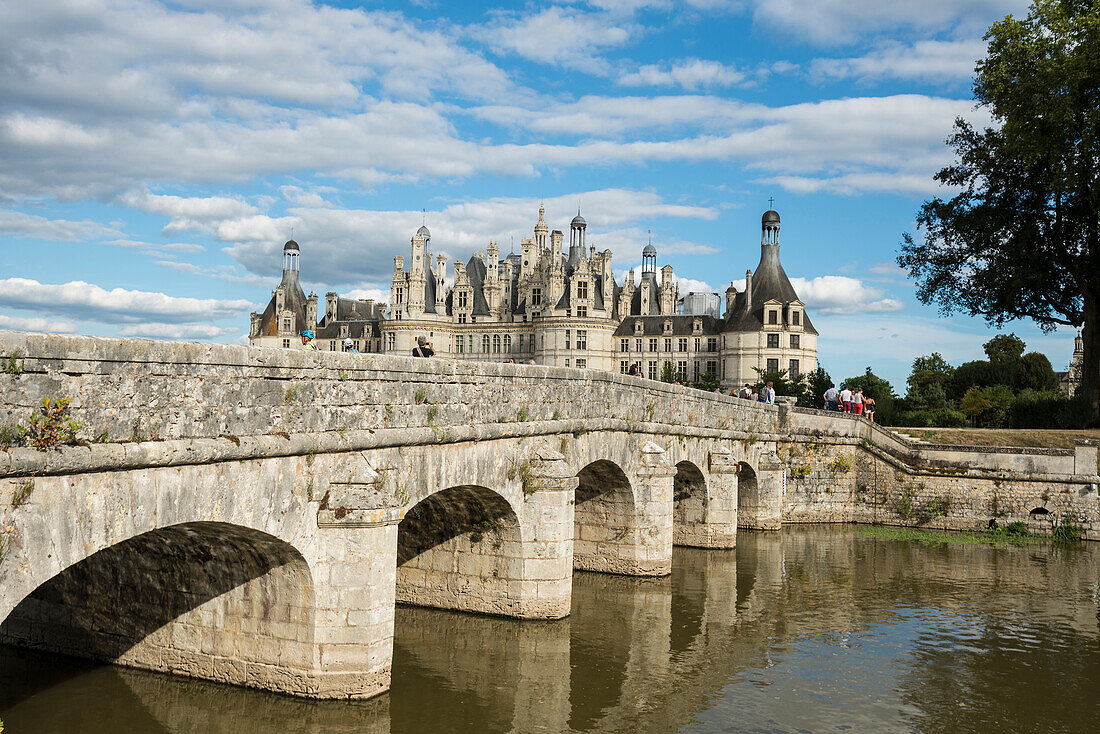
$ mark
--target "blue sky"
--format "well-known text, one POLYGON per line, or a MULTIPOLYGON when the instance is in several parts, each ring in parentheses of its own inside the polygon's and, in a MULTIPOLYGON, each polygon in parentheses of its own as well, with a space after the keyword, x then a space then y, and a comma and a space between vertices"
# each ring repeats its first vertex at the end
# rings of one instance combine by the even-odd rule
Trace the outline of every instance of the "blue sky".
MULTIPOLYGON (((723 288, 758 262, 759 218, 772 196, 782 216, 782 258, 820 333, 820 362, 838 380, 871 366, 902 391, 913 356, 938 350, 955 363, 980 357, 991 332, 978 318, 944 317, 915 301, 913 285, 892 265, 903 232, 912 231, 919 202, 938 192, 931 175, 951 159, 944 142, 956 117, 985 121, 970 99, 970 82, 988 24, 1027 5, 1013 0, 610 0, 546 3, 325 3, 302 0, 38 0, 0 4, 0 328, 238 342, 248 333, 248 312, 263 307, 279 277, 281 244, 292 234, 302 247, 302 279, 307 289, 387 299, 394 254, 407 255, 409 237, 424 218, 433 233, 433 251, 461 259, 495 239, 504 250, 530 232, 542 199, 552 228, 564 229, 579 204, 589 224, 589 241, 614 251, 617 274, 636 266, 650 229, 661 257, 683 280, 681 291, 723 288)), ((1008 326, 1063 370, 1072 352, 1072 331, 1045 335, 1024 321, 1008 326)))

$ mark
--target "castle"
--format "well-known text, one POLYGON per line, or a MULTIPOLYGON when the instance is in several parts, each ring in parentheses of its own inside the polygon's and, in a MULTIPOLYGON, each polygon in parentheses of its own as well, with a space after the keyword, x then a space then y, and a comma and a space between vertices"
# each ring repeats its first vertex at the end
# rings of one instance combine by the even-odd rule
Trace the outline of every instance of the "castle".
POLYGON ((453 286, 447 287, 447 262, 443 255, 432 256, 430 230, 422 225, 411 238, 408 270, 403 256, 395 257, 389 305, 327 293, 324 314, 318 319, 318 296, 305 294, 298 279, 299 245, 291 239, 284 246, 283 276, 263 314, 252 313, 250 345, 296 347, 301 330, 314 330, 318 348, 339 351, 345 338, 359 351, 410 354, 420 335, 432 341, 437 357, 459 360, 506 361, 624 372, 637 365, 644 376, 656 379, 669 361, 682 382, 693 382, 713 374, 725 389, 758 381, 757 368, 773 372, 786 369, 791 377, 817 368, 817 334, 779 260, 780 215, 772 209, 764 213, 761 224, 761 255, 756 269, 747 271, 743 291, 731 282, 725 293, 725 309, 705 308, 696 313, 682 313, 679 289, 670 264, 657 269, 657 249, 650 243, 643 249, 640 279, 632 268, 621 285, 614 280, 611 251, 586 245, 587 221, 578 213, 570 222, 567 252, 562 230, 549 230, 542 205, 532 237, 522 239, 519 252, 502 257, 495 241, 463 263, 453 263, 453 286))

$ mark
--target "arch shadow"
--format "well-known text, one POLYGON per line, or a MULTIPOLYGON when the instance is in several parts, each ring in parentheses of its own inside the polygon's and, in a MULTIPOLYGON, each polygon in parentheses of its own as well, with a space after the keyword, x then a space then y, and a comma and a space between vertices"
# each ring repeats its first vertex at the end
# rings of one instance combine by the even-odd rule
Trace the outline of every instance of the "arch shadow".
POLYGON ((632 556, 635 508, 633 493, 628 477, 619 465, 611 461, 601 459, 588 464, 577 473, 578 485, 575 491, 574 518, 574 569, 620 573, 621 560, 632 556))
POLYGON ((705 477, 699 467, 691 461, 684 460, 677 463, 673 489, 673 545, 696 546, 706 546, 705 540, 698 538, 707 520, 707 489, 705 477))
POLYGON ((412 507, 398 526, 396 597, 398 603, 492 614, 510 614, 518 600, 514 587, 522 577, 521 528, 515 511, 504 497, 487 487, 476 485, 460 485, 431 494, 412 507))
POLYGON ((216 658, 260 663, 304 671, 312 668, 314 589, 309 564, 293 546, 267 533, 227 523, 192 522, 149 531, 96 552, 45 581, 17 605, 0 626, 0 643, 113 663, 201 677, 218 665, 216 658))

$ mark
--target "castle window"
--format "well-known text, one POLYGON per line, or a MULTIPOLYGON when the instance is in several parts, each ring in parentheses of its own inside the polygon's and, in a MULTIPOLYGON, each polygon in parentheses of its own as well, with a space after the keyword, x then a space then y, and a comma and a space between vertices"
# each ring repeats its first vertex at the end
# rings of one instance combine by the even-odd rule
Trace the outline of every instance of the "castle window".
POLYGON ((467 314, 461 312, 458 316, 458 323, 461 324, 466 324, 467 322, 467 314))
POLYGON ((663 325, 663 329, 664 333, 668 334, 672 333, 672 324, 671 320, 665 320, 663 325))
POLYGON ((387 333, 387 350, 391 351, 395 350, 395 342, 396 338, 395 333, 387 333))
POLYGON ((800 312, 795 310, 791 312, 791 321, 792 325, 796 326, 800 326, 800 312))
POLYGON ((462 335, 458 335, 455 340, 455 350, 457 354, 464 354, 465 339, 462 335))
POLYGON ((467 336, 468 343, 468 347, 467 351, 471 354, 475 353, 475 335, 471 334, 467 336))
POLYGON ((717 352, 717 337, 711 337, 707 339, 707 352, 717 352))
POLYGON ((649 338, 649 351, 654 352, 658 351, 658 338, 649 338))
POLYGON ((692 379, 697 382, 699 379, 700 362, 697 360, 693 361, 693 366, 692 379))
POLYGON ((629 339, 620 339, 620 352, 629 352, 629 339))
POLYGON ((331 340, 329 344, 330 351, 336 351, 337 349, 337 343, 335 340, 331 340))
POLYGON ((627 374, 629 371, 629 362, 626 360, 620 360, 620 374, 627 374))
MULTIPOLYGON (((579 350, 586 350, 587 346, 587 330, 577 330, 576 335, 576 348, 579 350)), ((581 366, 579 363, 577 366, 581 366)))
POLYGON ((773 309, 769 309, 768 314, 768 325, 774 325, 778 324, 778 311, 773 309))
POLYGON ((718 370, 716 360, 708 360, 706 363, 706 372, 712 375, 716 375, 718 370))
POLYGON ((800 335, 790 335, 790 348, 795 349, 800 349, 800 335))
POLYGON ((767 334, 767 348, 779 348, 779 334, 767 334))
POLYGON ((401 304, 403 301, 403 288, 397 287, 394 293, 394 304, 397 305, 401 304))
POLYGON ((508 353, 512 353, 512 349, 511 336, 506 334, 503 339, 504 347, 504 352, 508 353))
POLYGON ((643 340, 639 338, 635 340, 635 351, 639 352, 643 352, 643 340))
POLYGON ((799 375, 799 360, 794 359, 789 360, 788 377, 791 379, 796 379, 799 375))
POLYGON ((694 342, 694 349, 695 353, 700 351, 700 339, 695 337, 694 342))
POLYGON ((460 291, 457 295, 458 308, 467 308, 468 302, 468 293, 464 291, 460 291))
POLYGON ((577 290, 577 299, 586 299, 588 296, 588 282, 584 280, 576 282, 577 290))
POLYGON ((355 340, 353 343, 353 347, 357 352, 358 350, 359 352, 360 346, 359 340, 355 340))
POLYGON ((493 353, 497 354, 501 353, 501 339, 500 335, 493 335, 493 353))
POLYGON ((482 336, 482 353, 488 354, 490 351, 490 338, 487 334, 482 336))
MULTIPOLYGON (((644 324, 641 320, 637 320, 634 325, 634 329, 636 334, 642 334, 644 331, 644 324)), ((639 347, 639 351, 641 351, 639 347)))
POLYGON ((664 338, 664 352, 672 352, 672 338, 664 338))
POLYGON ((688 340, 685 336, 678 339, 678 352, 688 352, 688 340))
POLYGON ((291 344, 289 339, 283 339, 283 347, 285 348, 289 348, 291 344))
POLYGON ((538 306, 542 304, 542 295, 541 288, 533 288, 531 292, 531 306, 538 306))
POLYGON ((657 379, 657 361, 648 361, 648 375, 649 379, 653 380, 657 379))
POLYGON ((564 366, 569 367, 570 365, 570 360, 569 358, 565 358, 564 362, 564 366))
POLYGON ((697 318, 693 320, 693 333, 701 333, 702 327, 702 320, 697 318))
POLYGON ((289 317, 283 320, 283 331, 290 331, 292 328, 292 321, 289 317))
POLYGON ((775 373, 779 371, 779 359, 768 359, 766 363, 766 368, 767 372, 771 373, 775 373))
POLYGON ((578 318, 587 318, 587 307, 579 304, 576 308, 576 314, 578 318))
POLYGON ((586 359, 582 358, 578 358, 575 363, 575 367, 583 369, 588 365, 586 363, 586 359))
POLYGON ((687 379, 687 361, 677 361, 677 373, 678 377, 681 382, 685 382, 687 379))

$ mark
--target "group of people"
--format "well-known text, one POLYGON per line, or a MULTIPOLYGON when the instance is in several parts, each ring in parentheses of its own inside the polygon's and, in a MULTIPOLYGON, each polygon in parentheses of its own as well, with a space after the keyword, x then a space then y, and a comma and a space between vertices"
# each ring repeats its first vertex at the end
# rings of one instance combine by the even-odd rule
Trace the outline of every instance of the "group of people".
MULTIPOLYGON (((419 336, 417 342, 417 346, 413 348, 412 355, 418 357, 431 357, 435 355, 434 349, 430 341, 425 336, 419 336)), ((317 347, 313 342, 316 334, 310 330, 303 330, 300 334, 301 341, 303 349, 317 351, 317 347)), ((351 338, 345 338, 342 342, 342 351, 346 353, 360 353, 351 338)))
POLYGON ((771 404, 775 404, 776 394, 773 382, 769 381, 766 385, 758 389, 753 389, 750 385, 746 383, 738 390, 731 390, 730 395, 753 401, 771 404))
POLYGON ((846 385, 842 385, 839 390, 834 386, 829 387, 822 396, 825 402, 825 409, 829 411, 851 413, 857 415, 863 415, 873 422, 875 411, 875 401, 872 397, 864 395, 862 388, 858 388, 854 391, 846 385))

